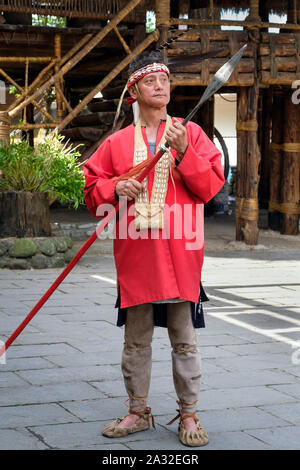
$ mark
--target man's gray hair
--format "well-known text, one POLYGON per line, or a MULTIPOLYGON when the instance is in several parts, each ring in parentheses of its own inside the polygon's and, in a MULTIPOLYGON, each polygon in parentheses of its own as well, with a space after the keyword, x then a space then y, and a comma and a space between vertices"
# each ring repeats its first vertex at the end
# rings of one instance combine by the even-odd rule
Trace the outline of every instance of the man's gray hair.
POLYGON ((131 76, 134 72, 143 67, 153 63, 165 63, 165 61, 163 55, 160 51, 152 51, 150 52, 143 52, 137 56, 133 59, 129 66, 128 75, 129 76, 131 76))

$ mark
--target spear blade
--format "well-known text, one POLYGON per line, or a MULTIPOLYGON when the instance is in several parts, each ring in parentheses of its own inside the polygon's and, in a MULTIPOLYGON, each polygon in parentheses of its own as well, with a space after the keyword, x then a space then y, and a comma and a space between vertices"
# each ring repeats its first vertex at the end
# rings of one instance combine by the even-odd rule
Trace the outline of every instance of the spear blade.
POLYGON ((244 44, 236 54, 219 69, 210 82, 207 87, 199 102, 191 112, 184 120, 181 124, 186 125, 192 118, 202 105, 221 88, 222 88, 229 79, 231 75, 237 66, 248 44, 244 44))

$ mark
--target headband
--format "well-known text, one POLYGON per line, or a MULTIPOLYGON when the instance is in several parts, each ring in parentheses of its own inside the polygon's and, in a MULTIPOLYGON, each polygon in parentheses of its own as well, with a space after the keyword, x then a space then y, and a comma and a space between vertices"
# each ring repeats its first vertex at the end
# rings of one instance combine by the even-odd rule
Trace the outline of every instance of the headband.
POLYGON ((147 75, 154 72, 165 72, 169 77, 170 73, 168 68, 165 64, 161 63, 154 63, 143 67, 132 73, 127 82, 127 88, 128 88, 147 75))

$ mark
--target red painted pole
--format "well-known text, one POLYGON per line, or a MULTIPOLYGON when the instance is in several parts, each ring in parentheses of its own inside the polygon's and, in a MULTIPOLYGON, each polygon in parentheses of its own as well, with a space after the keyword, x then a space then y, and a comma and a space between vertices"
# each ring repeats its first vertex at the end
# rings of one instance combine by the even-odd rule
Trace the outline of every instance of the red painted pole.
MULTIPOLYGON (((20 334, 49 298, 73 268, 88 249, 94 242, 99 234, 103 231, 108 224, 118 213, 125 203, 127 201, 124 199, 114 207, 114 208, 101 222, 97 228, 90 237, 83 245, 75 256, 62 272, 29 313, 23 321, 8 339, 0 348, 0 358, 4 353, 20 334)), ((165 152, 165 150, 159 150, 156 155, 149 161, 149 165, 135 178, 141 183, 157 162, 165 152)))

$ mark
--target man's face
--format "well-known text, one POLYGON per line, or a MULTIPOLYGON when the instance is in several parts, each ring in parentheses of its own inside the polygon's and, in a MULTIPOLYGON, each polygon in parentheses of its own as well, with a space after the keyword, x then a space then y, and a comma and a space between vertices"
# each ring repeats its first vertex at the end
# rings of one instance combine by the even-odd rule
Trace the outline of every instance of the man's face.
POLYGON ((139 94, 134 86, 129 88, 130 94, 139 101, 153 108, 158 108, 165 107, 169 103, 170 99, 170 84, 168 76, 165 72, 156 72, 147 75, 138 81, 138 85, 139 94))

